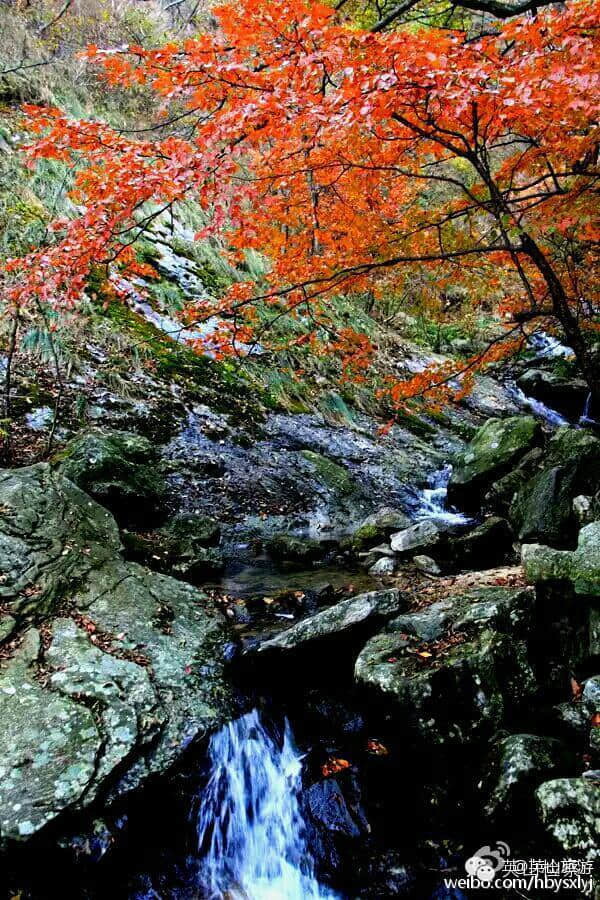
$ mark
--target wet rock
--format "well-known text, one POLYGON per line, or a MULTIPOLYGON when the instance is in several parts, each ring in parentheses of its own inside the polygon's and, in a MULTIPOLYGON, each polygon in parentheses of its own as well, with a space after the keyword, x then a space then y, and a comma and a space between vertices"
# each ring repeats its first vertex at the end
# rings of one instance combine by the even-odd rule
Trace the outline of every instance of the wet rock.
POLYGON ((418 613, 402 615, 390 621, 383 632, 370 639, 359 655, 355 667, 356 683, 371 692, 389 713, 402 719, 417 738, 430 744, 466 740, 499 727, 507 713, 527 701, 536 689, 534 674, 529 659, 527 640, 530 632, 533 592, 526 589, 490 588, 469 592, 441 601, 418 613))
POLYGON ((448 487, 448 499, 451 504, 463 509, 475 509, 480 506, 485 493, 492 483, 504 475, 537 443, 541 440, 541 427, 533 417, 516 416, 501 420, 491 419, 482 426, 464 452, 460 455, 452 473, 448 487))
POLYGON ((505 561, 512 550, 513 535, 510 526, 505 519, 495 516, 491 516, 467 534, 457 536, 449 535, 448 540, 448 548, 445 555, 450 562, 455 566, 481 569, 498 565, 505 561))
POLYGON ((518 491, 513 500, 510 509, 510 517, 520 541, 545 543, 554 546, 568 546, 575 534, 575 524, 572 509, 572 500, 575 487, 575 473, 572 467, 558 466, 540 471, 518 491))
POLYGON ((371 858, 369 862, 367 886, 361 891, 360 898, 373 898, 373 900, 382 900, 382 898, 407 897, 414 897, 417 886, 416 874, 403 860, 398 852, 388 851, 371 858))
POLYGON ((165 483, 157 468, 158 460, 157 452, 148 439, 127 432, 91 430, 75 438, 57 458, 58 468, 63 475, 112 512, 122 524, 140 523, 146 526, 159 515, 161 503, 165 493, 165 483))
POLYGON ((575 482, 576 494, 583 493, 595 494, 600 488, 600 439, 588 430, 570 427, 562 427, 557 430, 548 443, 544 464, 548 468, 559 466, 573 467, 575 475, 575 482))
POLYGON ((413 557, 413 563, 417 569, 425 574, 432 575, 440 575, 442 570, 437 562, 432 557, 425 555, 417 555, 413 557))
POLYGON ((301 803, 308 826, 309 843, 316 857, 317 864, 331 873, 350 863, 352 856, 356 854, 361 842, 369 832, 370 828, 361 805, 360 791, 357 780, 351 772, 344 776, 332 777, 314 784, 302 793, 301 803))
POLYGON ((142 563, 153 569, 195 584, 201 584, 206 581, 220 576, 224 568, 224 561, 221 553, 215 545, 219 542, 220 528, 217 522, 210 517, 202 515, 178 516, 160 530, 147 534, 137 534, 123 531, 122 537, 128 559, 142 563))
POLYGON ((411 523, 410 518, 403 512, 386 506, 365 519, 353 534, 350 540, 350 545, 355 552, 359 552, 387 540, 393 532, 409 527, 411 523))
POLYGON ((540 369, 529 369, 517 379, 517 385, 527 396, 531 396, 540 401, 552 409, 558 411, 572 421, 577 422, 582 412, 589 388, 582 379, 564 377, 554 372, 540 369))
POLYGON ((565 752, 560 742, 554 739, 530 734, 513 734, 502 739, 494 746, 487 768, 488 774, 484 781, 483 796, 488 798, 485 807, 486 814, 495 819, 508 818, 527 813, 529 807, 534 805, 534 789, 558 771, 565 752))
POLYGON ((600 596, 600 522, 594 522, 582 528, 579 534, 577 548, 573 551, 558 550, 538 544, 524 544, 522 550, 522 562, 527 581, 534 584, 556 581, 567 581, 572 583, 574 591, 578 594, 600 596))
POLYGON ((381 558, 369 568, 369 574, 377 577, 393 575, 397 564, 393 558, 386 556, 381 558))
POLYGON ((437 524, 429 520, 424 520, 391 536, 391 547, 394 552, 400 554, 406 554, 414 550, 425 549, 438 545, 441 541, 444 530, 437 524))
POLYGON ((0 662, 0 799, 2 840, 26 837, 35 833, 67 809, 82 809, 102 791, 114 798, 138 786, 149 774, 165 772, 179 757, 189 743, 219 725, 230 710, 230 700, 223 673, 223 649, 228 638, 221 615, 208 608, 207 598, 189 586, 122 560, 117 526, 111 515, 50 466, 43 464, 0 474, 0 568, 3 573, 0 597, 16 622, 17 644, 13 654, 0 662), (33 620, 40 628, 27 627, 33 620))
POLYGON ((327 544, 307 538, 284 534, 269 539, 266 544, 266 548, 270 556, 275 559, 291 561, 299 563, 309 563, 323 557, 327 551, 327 544))
POLYGON ((582 701, 582 705, 587 718, 587 723, 589 730, 589 751, 591 759, 591 764, 596 767, 600 766, 600 727, 596 724, 597 720, 600 715, 600 676, 596 676, 586 680, 583 687, 582 701))
POLYGON ((600 855, 597 839, 600 825, 600 791, 596 785, 587 781, 583 778, 560 778, 542 784, 537 790, 536 795, 540 820, 546 831, 565 855, 577 854, 593 861, 600 855))
POLYGON ((492 484, 485 495, 484 504, 486 509, 498 513, 503 516, 507 516, 513 498, 517 492, 538 470, 543 458, 543 447, 535 447, 524 455, 520 462, 506 474, 492 484))
POLYGON ((285 653, 313 647, 315 643, 329 639, 346 637, 356 632, 360 633, 365 627, 375 628, 382 620, 400 611, 405 603, 403 595, 396 589, 389 589, 361 594, 342 601, 299 622, 270 640, 262 641, 256 652, 261 655, 285 653))

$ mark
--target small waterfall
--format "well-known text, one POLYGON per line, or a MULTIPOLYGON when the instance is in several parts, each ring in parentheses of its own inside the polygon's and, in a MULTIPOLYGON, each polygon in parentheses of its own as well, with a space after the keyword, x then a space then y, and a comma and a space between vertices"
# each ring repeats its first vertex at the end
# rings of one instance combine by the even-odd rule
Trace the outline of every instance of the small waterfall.
POLYGON ((597 421, 591 415, 592 395, 590 391, 587 396, 584 404, 584 408, 579 420, 579 424, 582 426, 591 425, 597 425, 597 421))
POLYGON ((416 520, 434 519, 450 525, 467 524, 472 520, 464 514, 447 506, 447 488, 452 472, 452 466, 449 463, 430 477, 430 487, 423 489, 419 495, 419 505, 416 512, 416 520))
POLYGON ((542 419, 552 426, 560 426, 569 424, 568 420, 559 413, 535 398, 525 395, 523 391, 514 384, 511 388, 511 392, 517 402, 524 406, 529 408, 535 416, 542 419))
POLYGON ((550 335, 543 331, 539 332, 535 332, 528 336, 527 341, 532 348, 542 357, 557 357, 568 358, 573 357, 573 350, 569 347, 563 344, 555 337, 550 335))
POLYGON ((198 845, 200 854, 199 886, 209 900, 332 900, 336 895, 319 885, 315 875, 314 862, 306 841, 305 826, 299 803, 301 784, 301 756, 294 744, 290 728, 287 721, 281 742, 275 739, 264 725, 256 709, 224 727, 211 738, 209 749, 211 775, 201 799, 197 820, 198 845))

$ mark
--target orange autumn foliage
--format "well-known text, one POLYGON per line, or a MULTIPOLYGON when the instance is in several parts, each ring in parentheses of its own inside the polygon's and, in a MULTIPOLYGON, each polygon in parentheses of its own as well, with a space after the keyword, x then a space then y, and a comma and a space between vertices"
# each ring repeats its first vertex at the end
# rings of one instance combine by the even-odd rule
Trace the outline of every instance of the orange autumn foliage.
MULTIPOLYGON (((598 74, 600 3, 581 0, 528 17, 517 17, 474 41, 459 31, 426 28, 375 34, 345 25, 330 7, 301 0, 244 0, 218 9, 219 31, 153 50, 131 46, 125 54, 89 48, 88 57, 110 83, 124 87, 147 84, 164 99, 163 129, 172 127, 169 137, 127 137, 100 123, 70 120, 58 109, 26 106, 27 125, 34 138, 28 149, 31 160, 50 157, 78 166, 72 197, 83 211, 77 219, 53 223, 54 240, 23 259, 9 260, 6 269, 12 303, 22 306, 35 297, 56 307, 76 307, 93 267, 102 263, 118 294, 122 276, 137 271, 133 242, 161 211, 191 197, 206 211, 211 223, 202 234, 225 233, 234 261, 244 249, 254 248, 269 257, 270 269, 263 283, 237 282, 223 297, 191 302, 184 315, 188 323, 219 316, 223 324, 218 352, 232 352, 236 340, 252 341, 257 322, 252 309, 259 302, 272 309, 272 315, 302 314, 317 327, 327 316, 327 302, 335 292, 392 291, 412 272, 431 272, 440 283, 491 284, 505 293, 506 332, 482 354, 457 367, 450 364, 389 385, 389 395, 396 406, 424 392, 435 406, 469 390, 475 370, 516 351, 528 329, 540 322, 561 328, 592 388, 596 372, 583 329, 596 326, 598 310, 598 163, 600 95, 598 74)), ((346 378, 362 378, 373 350, 366 338, 348 329, 330 340, 326 348, 341 356, 346 378)))

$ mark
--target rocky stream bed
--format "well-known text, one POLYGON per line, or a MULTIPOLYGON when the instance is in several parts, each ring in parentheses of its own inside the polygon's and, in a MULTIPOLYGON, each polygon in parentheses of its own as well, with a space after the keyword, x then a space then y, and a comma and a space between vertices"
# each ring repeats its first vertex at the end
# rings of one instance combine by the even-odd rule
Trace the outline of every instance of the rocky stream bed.
MULTIPOLYGON (((473 896, 443 886, 443 877, 460 874, 477 848, 505 841, 515 857, 571 858, 597 864, 600 806, 600 440, 580 380, 558 374, 552 362, 563 350, 545 339, 518 370, 478 380, 472 395, 443 419, 399 424, 382 433, 378 422, 355 410, 350 423, 315 413, 260 409, 242 399, 233 413, 217 390, 202 396, 149 376, 148 403, 125 398, 88 379, 88 425, 62 424, 57 449, 45 461, 0 470, 0 838, 4 893, 10 898, 242 898, 246 900, 473 896)), ((40 406, 23 419, 26 434, 47 434, 50 419, 40 406)))

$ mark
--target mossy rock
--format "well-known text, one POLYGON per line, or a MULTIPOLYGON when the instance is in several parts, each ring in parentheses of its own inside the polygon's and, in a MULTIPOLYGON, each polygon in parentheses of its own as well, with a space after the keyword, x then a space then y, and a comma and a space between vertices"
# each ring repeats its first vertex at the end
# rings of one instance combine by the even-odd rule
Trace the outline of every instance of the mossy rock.
POLYGON ((550 468, 556 466, 567 466, 574 468, 574 489, 577 494, 593 494, 600 490, 600 439, 588 430, 568 427, 562 427, 557 430, 548 443, 546 456, 544 462, 545 467, 550 468))
POLYGON ((339 496, 346 496, 356 492, 356 486, 345 468, 319 453, 309 450, 301 451, 303 457, 313 465, 316 475, 321 482, 332 490, 339 496))
POLYGON ((356 660, 355 679, 383 708, 385 714, 402 722, 416 743, 430 746, 447 742, 458 743, 491 735, 515 709, 530 702, 536 690, 535 676, 529 658, 527 642, 531 626, 533 595, 531 590, 500 588, 489 588, 472 591, 443 600, 420 612, 402 615, 390 621, 385 630, 368 641, 356 660))
POLYGON ((535 789, 546 780, 560 771, 561 763, 566 764, 566 754, 563 746, 557 739, 531 734, 511 734, 496 742, 486 765, 486 773, 482 787, 486 798, 485 813, 495 821, 509 819, 514 816, 525 815, 530 820, 535 809, 535 789))
POLYGON ((598 844, 598 836, 600 825, 600 792, 598 786, 582 778, 561 778, 546 782, 537 789, 536 795, 540 819, 547 832, 562 853, 569 856, 574 855, 596 861, 600 855, 598 844))
POLYGON ((328 549, 326 545, 318 541, 284 534, 269 539, 266 544, 267 551, 271 557, 277 560, 290 561, 297 563, 311 563, 323 557, 328 549))
POLYGON ((166 489, 165 481, 158 469, 158 455, 156 450, 146 438, 126 432, 91 430, 75 437, 55 460, 61 473, 113 513, 121 523, 147 522, 159 517, 162 502, 166 489))
POLYGON ((572 503, 576 490, 576 473, 573 466, 557 466, 539 472, 519 490, 513 499, 510 509, 510 518, 515 528, 519 540, 525 542, 538 542, 557 547, 564 547, 574 543, 576 532, 572 503))
POLYGON ((365 519, 345 542, 345 546, 358 553, 369 549, 388 540, 391 534, 395 532, 410 526, 411 520, 403 511, 391 508, 383 508, 365 519))
POLYGON ((224 672, 224 648, 229 637, 224 619, 197 589, 122 559, 117 525, 111 514, 48 464, 39 465, 0 473, 0 600, 14 621, 17 643, 0 658, 0 842, 30 837, 68 811, 80 811, 101 796, 110 802, 138 788, 147 778, 168 772, 195 740, 202 738, 232 714, 231 699, 224 672))
POLYGON ((484 495, 493 482, 507 473, 533 446, 541 441, 542 435, 541 425, 532 417, 524 416, 515 416, 503 420, 491 419, 480 428, 471 442, 457 460, 448 487, 448 499, 450 503, 464 509, 476 509, 480 507, 484 495))
POLYGON ((554 549, 541 544, 524 544, 522 550, 522 561, 526 579, 533 584, 564 581, 572 583, 575 593, 597 597, 600 596, 600 521, 591 523, 580 530, 577 547, 574 551, 554 549))

